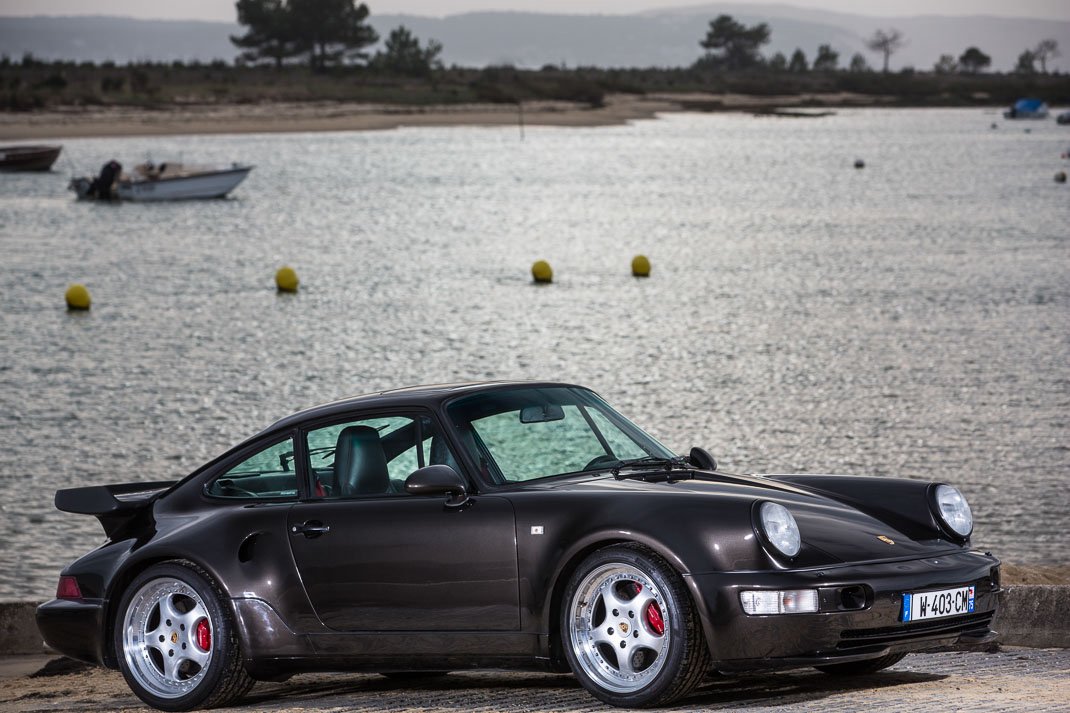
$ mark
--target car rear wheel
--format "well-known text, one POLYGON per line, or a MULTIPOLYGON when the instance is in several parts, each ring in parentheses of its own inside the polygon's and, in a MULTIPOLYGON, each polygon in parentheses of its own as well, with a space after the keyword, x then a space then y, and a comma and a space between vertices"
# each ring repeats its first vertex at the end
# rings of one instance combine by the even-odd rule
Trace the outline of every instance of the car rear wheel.
POLYGON ((640 546, 622 545, 605 548, 590 555, 577 569, 564 592, 561 627, 563 647, 571 669, 583 686, 597 698, 612 705, 627 707, 648 707, 668 704, 690 693, 707 673, 710 663, 709 652, 691 599, 679 575, 662 558, 640 546))
POLYGON ((829 664, 815 667, 826 674, 841 676, 861 675, 873 673, 889 667, 897 663, 905 657, 906 653, 893 653, 878 658, 837 664, 829 664))
POLYGON ((222 604, 224 597, 204 570, 189 562, 177 561, 155 565, 137 576, 128 587, 121 598, 114 634, 114 643, 122 673, 133 692, 144 702, 160 710, 177 711, 226 705, 243 696, 255 683, 243 667, 238 639, 229 613, 222 604))

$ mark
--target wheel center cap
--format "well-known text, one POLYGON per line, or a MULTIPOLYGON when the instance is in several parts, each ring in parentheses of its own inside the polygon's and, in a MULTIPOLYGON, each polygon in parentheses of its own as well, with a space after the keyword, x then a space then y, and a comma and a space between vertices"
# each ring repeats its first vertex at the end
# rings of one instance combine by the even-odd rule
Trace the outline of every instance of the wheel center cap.
POLYGON ((178 642, 179 638, 178 633, 173 631, 170 638, 172 644, 174 644, 178 642))
POLYGON ((629 625, 625 622, 620 622, 618 627, 622 634, 627 634, 629 630, 629 625))

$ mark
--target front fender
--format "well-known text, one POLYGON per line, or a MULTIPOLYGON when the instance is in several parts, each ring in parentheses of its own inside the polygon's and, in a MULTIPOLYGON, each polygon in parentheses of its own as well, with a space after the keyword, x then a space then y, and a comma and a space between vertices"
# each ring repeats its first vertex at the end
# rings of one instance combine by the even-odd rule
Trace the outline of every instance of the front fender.
POLYGON ((915 540, 928 540, 948 537, 931 507, 931 491, 935 484, 930 482, 895 478, 835 475, 804 474, 800 475, 771 475, 766 477, 792 484, 848 505, 893 527, 900 532, 915 540))
POLYGON ((516 513, 516 528, 523 630, 546 635, 557 630, 558 600, 569 578, 584 557, 599 548, 625 542, 640 544, 663 558, 681 575, 738 568, 767 569, 771 565, 754 536, 748 503, 716 502, 683 494, 646 492, 630 497, 606 498, 597 494, 575 494, 566 500, 543 492, 509 494, 516 513))

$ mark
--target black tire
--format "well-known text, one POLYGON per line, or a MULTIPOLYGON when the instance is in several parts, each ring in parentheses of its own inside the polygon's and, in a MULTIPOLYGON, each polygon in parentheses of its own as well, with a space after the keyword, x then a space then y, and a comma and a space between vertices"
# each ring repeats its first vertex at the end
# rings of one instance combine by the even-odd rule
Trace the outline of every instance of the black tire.
POLYGON ((150 706, 164 711, 183 711, 229 705, 244 696, 256 682, 244 668, 237 631, 223 593, 204 570, 192 562, 177 560, 152 566, 137 576, 123 592, 117 612, 113 634, 113 641, 121 672, 134 694, 150 706), (174 671, 169 674, 167 656, 174 656, 174 671), (202 628, 208 631, 206 640, 197 638, 202 628), (176 621, 169 619, 168 610, 177 614, 176 621), (193 655, 203 660, 203 667, 193 660, 193 655), (199 643, 207 640, 207 648, 202 650, 199 643))
POLYGON ((633 708, 663 706, 686 696, 704 679, 710 668, 711 657, 693 602, 679 574, 660 556, 639 545, 617 545, 598 550, 585 559, 574 572, 563 594, 560 627, 563 648, 570 668, 580 682, 593 696, 610 705, 633 708), (647 613, 650 604, 656 605, 658 616, 647 613), (638 587, 628 600, 627 587, 638 587))
POLYGON ((818 670, 830 675, 839 676, 850 676, 871 674, 894 665, 905 657, 907 653, 894 653, 880 657, 866 660, 816 666, 818 670))

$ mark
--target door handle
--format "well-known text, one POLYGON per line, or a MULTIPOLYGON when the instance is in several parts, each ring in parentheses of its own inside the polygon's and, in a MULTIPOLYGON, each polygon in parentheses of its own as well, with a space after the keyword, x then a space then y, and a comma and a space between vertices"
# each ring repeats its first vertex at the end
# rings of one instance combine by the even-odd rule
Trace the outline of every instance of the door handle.
POLYGON ((307 538, 315 538, 327 533, 330 531, 330 527, 317 520, 311 520, 291 526, 291 532, 294 534, 302 534, 307 538))

